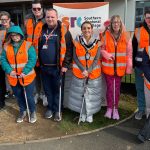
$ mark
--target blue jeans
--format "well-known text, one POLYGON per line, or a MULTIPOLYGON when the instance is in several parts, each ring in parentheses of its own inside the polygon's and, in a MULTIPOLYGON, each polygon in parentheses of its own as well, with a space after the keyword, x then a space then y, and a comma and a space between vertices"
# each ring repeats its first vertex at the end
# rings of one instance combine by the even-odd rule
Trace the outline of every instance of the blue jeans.
POLYGON ((59 95, 60 79, 60 74, 58 69, 57 66, 42 66, 41 69, 42 78, 43 86, 45 93, 47 97, 48 103, 48 110, 50 110, 55 113, 59 111, 59 95))
MULTIPOLYGON (((19 107, 21 113, 24 111, 26 111, 26 107, 27 109, 26 104, 24 90, 22 85, 18 82, 16 86, 12 86, 12 90, 13 90, 15 96, 16 96, 19 107)), ((27 97, 28 104, 30 112, 31 113, 33 113, 35 110, 35 103, 33 94, 34 90, 35 82, 34 80, 33 82, 26 86, 25 85, 25 89, 27 97)))
POLYGON ((140 69, 136 67, 135 68, 135 82, 137 94, 137 98, 138 108, 139 111, 145 111, 145 101, 144 86, 144 79, 141 75, 143 74, 143 71, 140 69))

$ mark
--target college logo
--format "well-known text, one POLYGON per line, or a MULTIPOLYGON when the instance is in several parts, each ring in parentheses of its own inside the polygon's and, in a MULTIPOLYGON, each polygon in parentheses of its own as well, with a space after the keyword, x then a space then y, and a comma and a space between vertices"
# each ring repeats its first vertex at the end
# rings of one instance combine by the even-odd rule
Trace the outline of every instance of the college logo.
POLYGON ((62 20, 62 22, 68 26, 68 25, 72 28, 77 27, 75 26, 81 27, 82 22, 82 18, 80 17, 63 17, 62 20))

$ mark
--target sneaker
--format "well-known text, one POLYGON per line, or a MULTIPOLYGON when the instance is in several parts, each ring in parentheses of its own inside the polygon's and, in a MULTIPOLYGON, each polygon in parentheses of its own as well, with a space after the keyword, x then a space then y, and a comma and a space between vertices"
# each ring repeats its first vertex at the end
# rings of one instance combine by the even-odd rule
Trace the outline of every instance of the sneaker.
POLYGON ((35 104, 37 104, 38 103, 39 95, 37 92, 34 97, 35 104))
POLYGON ((49 119, 52 118, 53 114, 51 110, 47 110, 45 114, 45 118, 49 119))
POLYGON ((80 118, 80 122, 85 122, 86 120, 86 115, 84 114, 82 114, 80 118))
POLYGON ((112 109, 110 108, 108 108, 106 113, 105 113, 104 117, 111 119, 112 115, 112 109))
POLYGON ((60 122, 62 119, 62 114, 58 112, 56 112, 54 116, 54 121, 60 122))
POLYGON ((113 112, 113 117, 112 118, 116 120, 119 120, 120 119, 118 111, 118 109, 114 109, 113 112))
POLYGON ((24 122, 23 121, 23 120, 26 116, 26 111, 22 111, 24 112, 20 112, 18 117, 16 121, 18 123, 24 122))
POLYGON ((5 98, 8 99, 10 98, 10 93, 7 91, 5 95, 5 98))
POLYGON ((43 102, 43 106, 47 106, 48 104, 47 98, 44 94, 42 97, 43 102))
POLYGON ((15 95, 13 93, 11 97, 14 99, 15 99, 15 95))
POLYGON ((141 111, 137 111, 135 115, 135 119, 139 120, 143 119, 142 118, 145 114, 145 112, 141 111))
POLYGON ((93 115, 89 116, 86 118, 86 120, 88 123, 92 123, 93 121, 93 115))
POLYGON ((30 118, 30 123, 35 123, 37 120, 36 112, 32 112, 34 113, 31 113, 30 118))

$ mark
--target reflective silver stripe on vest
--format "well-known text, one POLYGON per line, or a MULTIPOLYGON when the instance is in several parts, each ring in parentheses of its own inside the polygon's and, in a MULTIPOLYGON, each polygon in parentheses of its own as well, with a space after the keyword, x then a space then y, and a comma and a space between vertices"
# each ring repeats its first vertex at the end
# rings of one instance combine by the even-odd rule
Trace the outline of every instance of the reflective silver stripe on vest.
POLYGON ((39 36, 38 35, 34 35, 34 39, 37 39, 39 36))
POLYGON ((32 35, 30 33, 27 37, 27 38, 31 38, 32 40, 32 35))
POLYGON ((27 51, 28 51, 31 45, 31 43, 30 42, 26 42, 26 46, 25 47, 27 51))
MULTIPOLYGON (((77 58, 80 60, 85 60, 85 56, 81 56, 77 58)), ((95 57, 90 57, 89 61, 90 60, 94 60, 95 57)))
MULTIPOLYGON (((22 64, 17 64, 17 68, 22 68, 27 64, 25 63, 20 63, 22 64)), ((13 68, 16 68, 16 64, 11 64, 12 69, 13 68)))
POLYGON ((141 29, 139 28, 136 29, 138 30, 137 33, 136 37, 139 44, 140 41, 140 35, 141 29))
MULTIPOLYGON (((102 65, 109 67, 114 67, 114 64, 106 63, 107 62, 102 62, 102 65)), ((126 65, 126 63, 117 63, 117 65, 116 63, 117 67, 125 67, 126 65)))
POLYGON ((34 46, 34 47, 37 51, 38 47, 38 46, 34 46))
MULTIPOLYGON (((96 65, 93 69, 94 70, 95 69, 99 69, 100 67, 100 65, 96 65)), ((75 64, 73 64, 73 68, 75 68, 79 69, 79 67, 75 64)))
POLYGON ((148 46, 148 54, 150 58, 150 46, 148 46))
POLYGON ((64 48, 66 48, 66 44, 65 43, 61 43, 61 47, 64 48))
POLYGON ((67 26, 65 25, 63 25, 64 31, 65 35, 67 31, 67 26))
POLYGON ((65 56, 65 54, 61 54, 61 58, 64 58, 65 56))
MULTIPOLYGON (((126 56, 126 53, 121 53, 117 52, 117 56, 126 56)), ((115 56, 115 53, 110 53, 114 56, 115 56)))
POLYGON ((99 69, 100 67, 100 65, 96 65, 93 70, 95 69, 99 69))
POLYGON ((75 64, 73 64, 73 68, 75 68, 79 69, 79 67, 75 64))
POLYGON ((136 39, 137 37, 138 45, 138 50, 139 52, 143 52, 144 48, 139 48, 140 39, 141 29, 142 28, 137 28, 138 31, 137 32, 136 39))

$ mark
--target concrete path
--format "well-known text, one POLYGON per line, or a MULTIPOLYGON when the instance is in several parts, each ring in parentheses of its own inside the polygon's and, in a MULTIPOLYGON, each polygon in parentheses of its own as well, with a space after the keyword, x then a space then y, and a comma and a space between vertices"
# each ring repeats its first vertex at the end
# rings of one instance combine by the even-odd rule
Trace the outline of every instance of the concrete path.
POLYGON ((18 144, 1 144, 0 146, 0 150, 150 150, 150 141, 148 141, 143 144, 139 143, 136 136, 139 130, 143 125, 144 121, 144 119, 140 121, 135 120, 133 116, 132 118, 123 123, 120 124, 113 127, 107 128, 103 130, 88 134, 66 138, 58 139, 48 139, 36 142, 30 142, 18 144))

